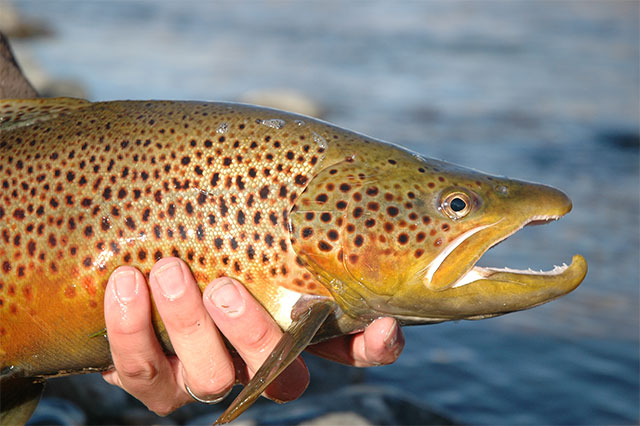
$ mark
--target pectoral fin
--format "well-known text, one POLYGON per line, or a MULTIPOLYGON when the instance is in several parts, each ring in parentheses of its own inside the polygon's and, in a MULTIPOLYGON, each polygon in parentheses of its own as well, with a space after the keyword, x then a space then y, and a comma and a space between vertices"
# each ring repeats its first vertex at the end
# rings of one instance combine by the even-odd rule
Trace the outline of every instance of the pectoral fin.
POLYGON ((45 383, 41 381, 33 381, 32 379, 20 378, 21 379, 5 380, 0 381, 0 425, 22 425, 26 423, 33 413, 39 401, 45 387, 45 383))
MULTIPOLYGON (((311 303, 307 301, 303 303, 310 303, 304 309, 293 321, 265 362, 233 402, 214 424, 224 424, 232 421, 253 404, 262 393, 298 356, 309 344, 320 327, 336 307, 335 303, 326 299, 320 299, 311 303)), ((296 304, 294 311, 299 308, 296 304)))

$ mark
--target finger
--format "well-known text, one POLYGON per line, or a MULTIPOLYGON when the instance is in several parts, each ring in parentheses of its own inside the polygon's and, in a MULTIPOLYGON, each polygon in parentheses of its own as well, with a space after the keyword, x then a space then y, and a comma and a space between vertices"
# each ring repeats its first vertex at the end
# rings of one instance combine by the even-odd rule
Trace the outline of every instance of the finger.
POLYGON ((404 335, 396 320, 388 318, 379 318, 369 325, 362 334, 354 336, 354 359, 365 366, 380 365, 390 364, 396 361, 404 347, 404 335))
POLYGON ((374 321, 361 333, 339 337, 309 347, 307 351, 336 362, 361 367, 390 364, 397 360, 404 346, 404 337, 401 329, 393 318, 381 318, 374 321))
POLYGON ((177 392, 171 363, 167 359, 155 335, 151 322, 151 307, 149 295, 145 280, 140 271, 128 266, 117 269, 111 276, 106 287, 104 302, 106 328, 115 370, 104 374, 104 378, 110 383, 121 387, 145 404, 150 409, 162 415, 166 414, 186 402, 186 397, 177 392))
MULTIPOLYGON (((228 278, 222 278, 215 281, 205 289, 204 295, 205 307, 219 328, 246 363, 250 378, 259 369, 278 342, 283 334, 279 327, 265 310, 239 282, 228 278)), ((279 401, 287 401, 295 399, 303 393, 309 383, 309 374, 303 359, 299 357, 266 389, 266 396, 279 401)))
POLYGON ((227 393, 234 383, 235 379, 233 363, 220 334, 203 305, 201 293, 188 267, 182 260, 175 258, 165 258, 155 264, 150 274, 150 287, 159 313, 162 318, 176 354, 182 363, 183 374, 175 378, 179 386, 183 388, 185 381, 193 393, 200 398, 206 400, 215 399, 227 393))

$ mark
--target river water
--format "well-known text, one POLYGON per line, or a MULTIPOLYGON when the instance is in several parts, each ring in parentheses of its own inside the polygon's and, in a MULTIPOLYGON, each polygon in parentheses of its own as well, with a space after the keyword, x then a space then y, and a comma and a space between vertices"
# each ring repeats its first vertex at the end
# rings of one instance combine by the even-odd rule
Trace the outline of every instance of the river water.
POLYGON ((406 329, 406 351, 394 365, 362 371, 359 382, 397 389, 457 422, 477 424, 637 424, 639 420, 639 238, 639 2, 610 0, 558 2, 451 2, 447 1, 389 2, 115 2, 30 1, 16 3, 24 14, 45 20, 55 31, 53 37, 16 43, 17 53, 38 63, 48 75, 82 82, 93 100, 126 99, 174 99, 237 100, 250 91, 283 88, 299 91, 325 108, 327 121, 411 148, 421 153, 501 175, 542 182, 563 189, 574 201, 574 211, 560 222, 524 230, 489 252, 480 263, 486 265, 549 269, 581 252, 591 267, 583 284, 573 294, 533 310, 477 322, 461 322, 406 329))

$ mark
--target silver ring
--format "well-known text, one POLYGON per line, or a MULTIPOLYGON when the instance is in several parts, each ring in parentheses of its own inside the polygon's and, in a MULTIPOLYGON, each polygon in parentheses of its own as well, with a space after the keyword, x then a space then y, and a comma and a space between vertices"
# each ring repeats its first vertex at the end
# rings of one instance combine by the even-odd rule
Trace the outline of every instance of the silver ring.
POLYGON ((217 398, 210 400, 205 400, 198 397, 194 394, 186 383, 184 384, 187 392, 195 401, 206 404, 211 405, 217 404, 218 403, 224 400, 230 393, 232 389, 230 389, 223 395, 217 398))

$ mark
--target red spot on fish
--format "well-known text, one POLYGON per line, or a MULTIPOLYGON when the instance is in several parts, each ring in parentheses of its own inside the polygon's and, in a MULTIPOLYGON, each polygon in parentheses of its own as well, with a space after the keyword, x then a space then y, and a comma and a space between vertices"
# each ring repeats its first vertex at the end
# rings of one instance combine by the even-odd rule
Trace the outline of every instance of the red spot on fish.
POLYGON ((26 300, 28 301, 32 301, 33 297, 32 289, 30 285, 26 285, 28 286, 23 287, 23 294, 26 300))
POLYGON ((83 285, 87 292, 91 297, 94 297, 96 293, 96 289, 93 280, 90 276, 87 276, 83 278, 83 285))

